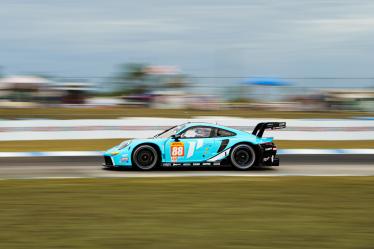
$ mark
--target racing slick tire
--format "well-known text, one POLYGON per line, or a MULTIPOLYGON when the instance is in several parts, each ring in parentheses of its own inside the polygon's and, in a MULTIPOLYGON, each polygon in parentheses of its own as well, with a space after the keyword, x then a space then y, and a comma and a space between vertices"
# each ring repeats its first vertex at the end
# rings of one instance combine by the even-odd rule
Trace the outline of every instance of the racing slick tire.
POLYGON ((155 148, 153 146, 149 145, 141 145, 135 149, 132 156, 132 160, 134 168, 139 170, 148 171, 146 170, 151 170, 157 167, 159 163, 159 155, 155 148))
POLYGON ((231 152, 230 157, 231 164, 237 169, 242 170, 247 170, 253 166, 255 165, 256 159, 256 153, 254 149, 250 145, 246 144, 239 144, 235 146, 234 146, 231 152))

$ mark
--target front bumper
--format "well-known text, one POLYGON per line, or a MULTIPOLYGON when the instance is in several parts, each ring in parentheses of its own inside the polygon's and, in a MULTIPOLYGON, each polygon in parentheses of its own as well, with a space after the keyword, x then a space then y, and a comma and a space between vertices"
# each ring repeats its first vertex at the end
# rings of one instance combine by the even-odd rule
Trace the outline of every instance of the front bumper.
POLYGON ((277 148, 274 143, 271 142, 269 143, 260 144, 260 149, 259 166, 279 166, 279 158, 277 155, 277 148))
POLYGON ((105 154, 104 159, 104 163, 101 165, 104 167, 111 168, 109 167, 114 167, 113 161, 111 157, 110 156, 106 156, 105 154))
POLYGON ((114 155, 112 155, 108 153, 105 153, 103 157, 104 161, 102 165, 104 167, 131 167, 132 165, 129 157, 127 153, 121 153, 114 155))

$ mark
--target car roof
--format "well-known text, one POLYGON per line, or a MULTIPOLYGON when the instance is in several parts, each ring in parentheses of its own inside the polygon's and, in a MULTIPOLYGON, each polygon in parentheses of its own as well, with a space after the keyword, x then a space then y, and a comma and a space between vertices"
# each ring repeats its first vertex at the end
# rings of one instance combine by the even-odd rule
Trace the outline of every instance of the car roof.
POLYGON ((185 126, 185 128, 196 126, 208 126, 218 128, 220 128, 232 131, 241 131, 239 130, 228 127, 216 124, 205 122, 189 122, 187 123, 181 124, 185 126))

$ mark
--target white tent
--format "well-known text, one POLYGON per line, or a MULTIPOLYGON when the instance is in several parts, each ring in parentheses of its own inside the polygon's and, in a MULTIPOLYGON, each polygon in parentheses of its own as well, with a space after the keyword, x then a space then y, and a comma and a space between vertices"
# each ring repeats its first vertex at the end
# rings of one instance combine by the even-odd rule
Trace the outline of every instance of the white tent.
POLYGON ((9 89, 38 89, 51 83, 52 82, 44 78, 35 76, 8 76, 10 77, 5 77, 0 79, 0 89, 4 89, 2 90, 9 89))

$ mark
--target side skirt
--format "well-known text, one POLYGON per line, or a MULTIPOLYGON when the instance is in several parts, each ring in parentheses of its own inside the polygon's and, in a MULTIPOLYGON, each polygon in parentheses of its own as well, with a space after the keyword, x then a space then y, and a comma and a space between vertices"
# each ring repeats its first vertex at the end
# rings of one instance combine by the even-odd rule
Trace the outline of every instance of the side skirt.
POLYGON ((231 148, 229 148, 213 157, 208 159, 207 161, 199 162, 184 163, 180 162, 172 162, 162 163, 162 166, 165 167, 179 167, 177 166, 186 167, 192 167, 197 166, 195 167, 206 166, 226 166, 228 165, 228 161, 226 159, 230 152, 231 148))
POLYGON ((224 166, 227 165, 222 162, 201 162, 183 163, 176 163, 172 162, 174 163, 162 163, 162 166, 165 167, 193 167, 210 166, 224 166))

